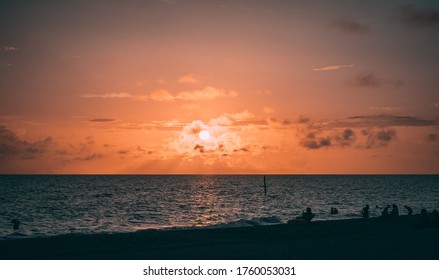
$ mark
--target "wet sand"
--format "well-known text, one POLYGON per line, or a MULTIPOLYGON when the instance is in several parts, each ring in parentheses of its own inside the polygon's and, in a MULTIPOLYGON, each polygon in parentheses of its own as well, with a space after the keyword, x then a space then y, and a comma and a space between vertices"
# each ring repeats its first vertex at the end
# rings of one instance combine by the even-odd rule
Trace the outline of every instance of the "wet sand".
POLYGON ((439 228, 418 228, 414 226, 419 219, 418 215, 386 219, 379 218, 332 221, 317 221, 306 224, 280 225, 237 228, 203 229, 171 231, 158 231, 154 230, 132 233, 81 235, 65 235, 47 238, 34 238, 0 241, 0 259, 156 259, 179 259, 183 260, 200 259, 210 260, 217 259, 288 259, 321 260, 331 259, 338 260, 360 260, 407 259, 412 260, 439 259, 439 228))

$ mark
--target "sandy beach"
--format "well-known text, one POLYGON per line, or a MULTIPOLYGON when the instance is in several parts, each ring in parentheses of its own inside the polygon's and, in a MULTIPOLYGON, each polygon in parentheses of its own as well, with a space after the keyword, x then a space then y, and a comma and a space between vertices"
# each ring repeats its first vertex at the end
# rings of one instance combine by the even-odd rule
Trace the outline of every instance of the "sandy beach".
POLYGON ((308 260, 323 259, 345 260, 370 259, 376 260, 387 259, 439 259, 439 228, 418 228, 414 226, 419 219, 418 215, 387 219, 378 218, 331 221, 318 221, 307 224, 264 226, 237 228, 203 229, 170 231, 158 231, 154 230, 131 233, 86 235, 66 235, 47 238, 35 238, 0 241, 0 259, 6 259, 180 259, 184 260, 199 259, 300 259, 308 260))

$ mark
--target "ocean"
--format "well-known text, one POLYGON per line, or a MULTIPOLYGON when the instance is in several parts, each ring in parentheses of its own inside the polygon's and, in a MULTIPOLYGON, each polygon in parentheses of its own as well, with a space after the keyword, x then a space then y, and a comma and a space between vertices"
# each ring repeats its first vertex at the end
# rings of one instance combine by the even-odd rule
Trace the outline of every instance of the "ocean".
POLYGON ((231 227, 254 226, 284 223, 298 216, 309 206, 315 214, 315 220, 327 220, 361 218, 360 211, 366 204, 370 204, 370 217, 380 216, 383 206, 397 204, 401 214, 406 214, 404 205, 410 206, 416 214, 424 207, 430 212, 434 209, 439 209, 439 175, 267 175, 267 195, 264 195, 263 176, 259 175, 0 175, 0 239, 31 237, 39 237, 69 234, 115 233, 154 229, 162 230, 189 229, 203 227, 231 227), (11 219, 19 219, 20 230, 13 232, 11 219), (338 208, 340 214, 330 215, 331 206, 338 208))

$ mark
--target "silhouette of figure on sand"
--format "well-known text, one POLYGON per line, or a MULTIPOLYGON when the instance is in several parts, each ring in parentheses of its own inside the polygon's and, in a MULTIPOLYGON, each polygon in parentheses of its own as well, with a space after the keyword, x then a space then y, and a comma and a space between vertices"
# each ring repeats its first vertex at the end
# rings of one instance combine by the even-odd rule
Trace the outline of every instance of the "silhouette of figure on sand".
POLYGON ((417 226, 420 227, 428 227, 429 225, 429 220, 426 209, 424 207, 421 211, 420 218, 419 222, 417 226))
POLYGON ((315 215, 314 212, 313 214, 310 207, 307 207, 306 210, 306 212, 303 212, 300 218, 304 220, 308 223, 312 220, 315 215))
POLYGON ((393 204, 392 207, 391 216, 393 217, 397 217, 399 216, 399 212, 398 208, 396 204, 393 204))
POLYGON ((432 218, 431 223, 432 227, 439 227, 439 213, 436 209, 434 210, 433 210, 432 214, 432 218))
POLYGON ((386 206, 383 210, 382 212, 382 216, 383 218, 387 218, 389 215, 388 208, 389 210, 390 206, 386 206))
POLYGON ((331 207, 330 214, 338 214, 338 209, 334 207, 331 207))
POLYGON ((13 230, 18 230, 20 225, 20 221, 17 219, 12 219, 11 222, 13 226, 13 230))
POLYGON ((408 206, 405 205, 404 207, 407 211, 407 215, 411 216, 413 212, 412 208, 408 206))
POLYGON ((363 218, 369 218, 369 206, 368 204, 362 209, 361 214, 363 218))

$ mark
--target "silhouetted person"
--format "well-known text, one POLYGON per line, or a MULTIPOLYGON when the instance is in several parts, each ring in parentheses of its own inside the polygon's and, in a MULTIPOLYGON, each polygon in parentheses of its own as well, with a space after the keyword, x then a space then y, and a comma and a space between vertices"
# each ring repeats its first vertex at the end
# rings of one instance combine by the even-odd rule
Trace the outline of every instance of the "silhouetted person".
POLYGON ((361 213, 363 218, 369 218, 369 206, 368 204, 362 209, 361 213))
POLYGON ((308 223, 312 220, 315 215, 314 212, 313 214, 310 207, 307 207, 306 210, 306 212, 303 212, 301 218, 302 219, 306 221, 308 223))
POLYGON ((20 225, 20 221, 17 219, 12 219, 11 222, 13 226, 13 230, 18 230, 20 225))
POLYGON ((331 214, 338 214, 338 209, 334 207, 331 207, 330 215, 331 214))
POLYGON ((386 206, 383 210, 382 213, 382 217, 387 218, 389 215, 388 208, 389 210, 390 206, 386 206))
POLYGON ((425 208, 421 210, 420 219, 419 223, 418 224, 419 227, 428 227, 429 225, 429 221, 426 209, 425 208))
POLYGON ((433 210, 432 215, 431 225, 434 227, 439 227, 439 212, 437 210, 433 210))
POLYGON ((397 217, 399 216, 399 212, 398 208, 396 204, 393 204, 392 207, 391 216, 393 217, 397 217))
POLYGON ((412 208, 408 206, 404 206, 404 207, 407 211, 407 215, 411 216, 413 212, 412 208))

